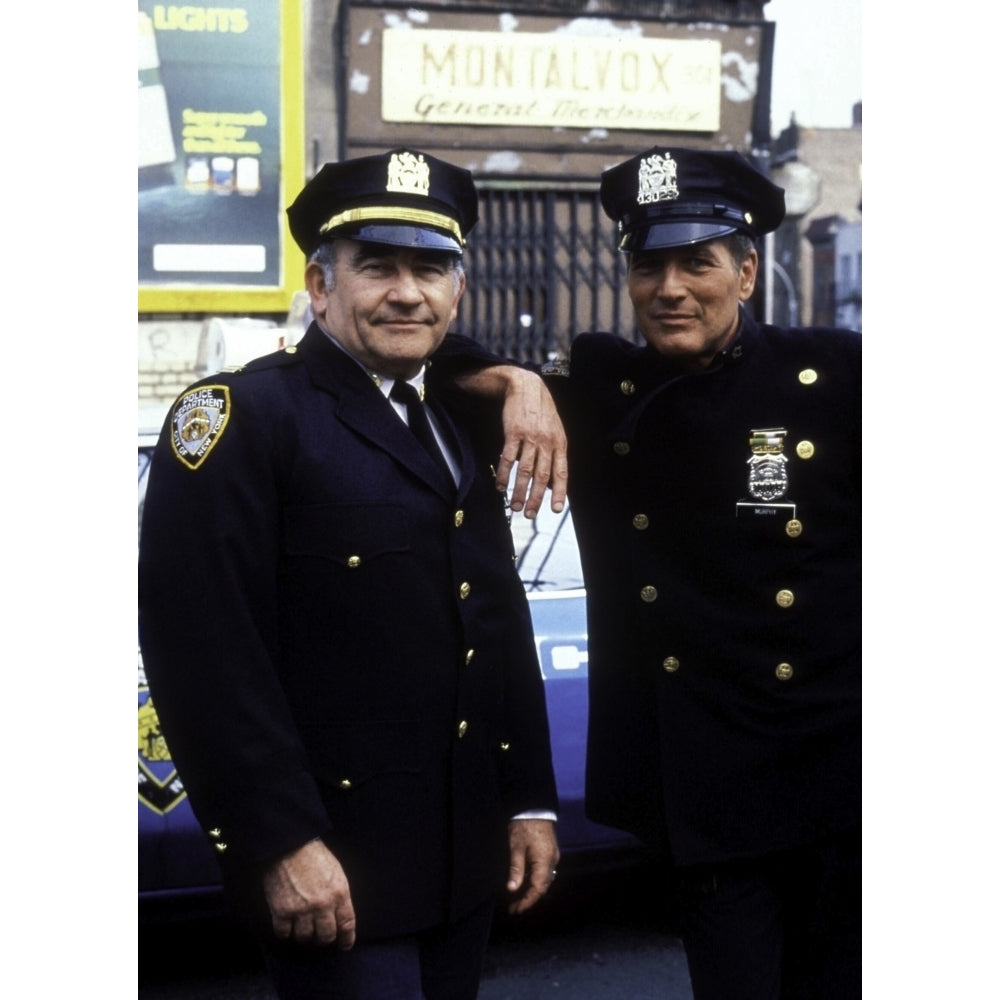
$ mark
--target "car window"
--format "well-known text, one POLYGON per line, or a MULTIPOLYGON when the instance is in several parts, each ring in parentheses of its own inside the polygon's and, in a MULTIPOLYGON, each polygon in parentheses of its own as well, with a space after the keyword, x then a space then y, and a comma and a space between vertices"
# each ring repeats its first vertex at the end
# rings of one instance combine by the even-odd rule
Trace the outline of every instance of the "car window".
POLYGON ((153 447, 140 445, 138 449, 138 519, 140 530, 142 518, 150 465, 152 459, 153 447))

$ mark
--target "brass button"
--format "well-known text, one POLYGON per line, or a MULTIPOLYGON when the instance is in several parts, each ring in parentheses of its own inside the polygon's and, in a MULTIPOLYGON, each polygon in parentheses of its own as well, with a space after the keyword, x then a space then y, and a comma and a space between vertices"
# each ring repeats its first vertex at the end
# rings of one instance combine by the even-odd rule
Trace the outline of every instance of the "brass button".
POLYGON ((620 390, 625 395, 631 395, 635 393, 636 389, 635 383, 628 379, 624 379, 620 384, 620 390))
POLYGON ((507 742, 501 742, 500 747, 501 751, 505 752, 509 751, 511 745, 507 742))
POLYGON ((815 370, 808 368, 801 371, 798 377, 801 384, 806 385, 814 384, 817 380, 818 376, 815 370))
POLYGON ((639 513, 635 515, 632 520, 632 524, 635 529, 640 531, 648 529, 649 524, 649 519, 647 515, 639 513))
POLYGON ((802 440, 796 446, 796 453, 800 459, 807 460, 814 456, 815 450, 814 445, 809 440, 802 440))
POLYGON ((779 607, 784 608, 790 607, 794 601, 794 594, 789 589, 783 589, 778 591, 775 599, 779 607))
POLYGON ((213 845, 217 853, 223 854, 227 849, 227 844, 223 842, 217 842, 213 845))
POLYGON ((464 521, 464 510, 460 510, 455 511, 454 519, 454 523, 455 527, 461 527, 464 521))
POLYGON ((284 347, 284 352, 290 354, 295 354, 297 351, 297 347, 293 345, 284 347))
POLYGON ((350 790, 352 787, 352 782, 348 779, 345 778, 339 782, 339 787, 343 790, 350 790))
POLYGON ((459 588, 459 595, 462 600, 464 600, 468 598, 471 592, 471 585, 467 582, 463 582, 459 588))
POLYGON ((354 569, 359 567, 361 563, 361 558, 356 555, 351 555, 347 560, 347 564, 348 568, 354 569))
POLYGON ((662 665, 664 670, 669 673, 677 672, 679 668, 679 661, 676 657, 670 656, 665 658, 662 665))
POLYGON ((797 519, 791 519, 786 523, 785 530, 787 535, 792 538, 797 538, 802 534, 803 528, 802 523, 797 519))
POLYGON ((467 721, 463 720, 459 723, 457 732, 459 738, 463 738, 466 734, 468 730, 468 725, 467 721))
POLYGON ((651 603, 656 601, 658 597, 658 592, 656 586, 648 585, 642 588, 640 592, 641 600, 647 603, 651 603))
POLYGON ((613 450, 616 455, 623 456, 628 455, 630 451, 630 446, 628 442, 622 441, 614 442, 613 450))
POLYGON ((475 654, 475 649, 469 649, 466 654, 465 659, 465 663, 466 665, 470 664, 475 654))
POLYGON ((214 828, 208 831, 208 835, 213 839, 219 839, 222 835, 221 829, 217 828, 214 828))
POLYGON ((783 681, 789 680, 793 675, 793 669, 791 665, 787 663, 782 663, 777 666, 775 673, 778 680, 783 681))

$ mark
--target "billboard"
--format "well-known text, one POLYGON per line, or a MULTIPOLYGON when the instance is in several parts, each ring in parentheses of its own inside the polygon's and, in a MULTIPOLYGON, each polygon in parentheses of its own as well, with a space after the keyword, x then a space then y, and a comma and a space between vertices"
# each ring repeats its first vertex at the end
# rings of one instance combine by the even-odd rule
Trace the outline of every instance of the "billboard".
POLYGON ((301 279, 297 248, 288 249, 284 209, 304 181, 301 13, 299 0, 245 0, 240 7, 179 6, 138 0, 138 278, 140 311, 284 311, 301 279), (294 277, 287 257, 295 255, 294 277))

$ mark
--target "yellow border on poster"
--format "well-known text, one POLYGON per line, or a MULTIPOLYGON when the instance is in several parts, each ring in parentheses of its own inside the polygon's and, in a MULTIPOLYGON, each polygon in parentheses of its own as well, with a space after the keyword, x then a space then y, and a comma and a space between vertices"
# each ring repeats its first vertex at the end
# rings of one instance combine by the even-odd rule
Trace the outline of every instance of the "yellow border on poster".
MULTIPOLYGON (((302 286, 302 261, 298 249, 291 241, 282 215, 279 242, 281 261, 279 286, 214 287, 181 285, 168 287, 140 286, 138 292, 138 313, 174 313, 207 312, 250 314, 268 312, 283 312, 289 309, 293 293, 302 286)), ((280 86, 281 90, 280 181, 281 205, 290 204, 305 181, 303 24, 301 0, 274 0, 280 4, 281 28, 281 55, 280 86)))

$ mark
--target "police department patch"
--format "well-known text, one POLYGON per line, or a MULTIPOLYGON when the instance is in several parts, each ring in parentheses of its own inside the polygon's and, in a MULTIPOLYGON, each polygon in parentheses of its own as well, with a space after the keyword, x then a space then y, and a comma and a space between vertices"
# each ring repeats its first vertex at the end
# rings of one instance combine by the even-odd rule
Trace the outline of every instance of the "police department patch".
POLYGON ((221 385, 209 385, 192 390, 179 398, 175 404, 171 417, 173 450, 178 459, 194 470, 202 463, 221 436, 228 422, 230 407, 229 388, 221 385))
POLYGON ((185 798, 186 792, 174 765, 162 733, 156 711, 144 681, 141 665, 138 692, 138 800, 157 814, 165 815, 185 798))

